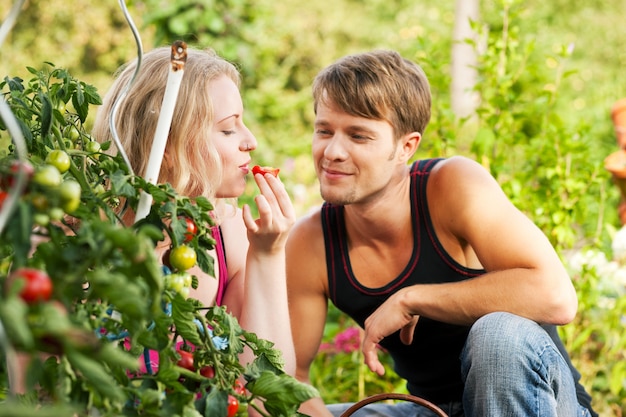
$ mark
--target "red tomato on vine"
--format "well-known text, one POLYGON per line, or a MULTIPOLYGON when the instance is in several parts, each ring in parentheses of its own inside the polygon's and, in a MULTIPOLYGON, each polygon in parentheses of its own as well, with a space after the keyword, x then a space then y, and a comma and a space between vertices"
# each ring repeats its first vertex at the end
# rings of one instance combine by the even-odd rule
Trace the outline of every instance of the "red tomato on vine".
POLYGON ((8 283, 12 283, 19 279, 24 280, 24 285, 20 292, 20 296, 26 303, 31 304, 41 301, 46 301, 50 299, 52 293, 53 287, 52 281, 46 272, 38 269, 24 267, 16 270, 10 275, 8 283))
POLYGON ((191 371, 195 371, 193 353, 184 350, 178 349, 177 352, 181 357, 178 361, 177 364, 178 366, 186 369, 191 371))
POLYGON ((186 225, 185 242, 187 243, 191 241, 196 234, 198 233, 198 229, 197 226, 193 220, 187 217, 184 218, 186 225))
POLYGON ((229 394, 228 398, 227 417, 234 417, 237 413, 239 409, 239 403, 238 399, 234 396, 229 394))

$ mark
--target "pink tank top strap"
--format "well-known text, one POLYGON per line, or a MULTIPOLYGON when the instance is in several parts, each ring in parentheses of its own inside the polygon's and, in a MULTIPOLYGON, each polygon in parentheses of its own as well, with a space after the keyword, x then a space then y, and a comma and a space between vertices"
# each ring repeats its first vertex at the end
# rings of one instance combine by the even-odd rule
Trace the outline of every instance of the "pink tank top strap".
POLYGON ((218 283, 218 288, 216 296, 216 305, 221 306, 227 285, 228 285, 228 275, 225 250, 223 242, 221 230, 219 226, 214 226, 211 230, 213 238, 215 239, 215 248, 217 261, 219 270, 218 283))

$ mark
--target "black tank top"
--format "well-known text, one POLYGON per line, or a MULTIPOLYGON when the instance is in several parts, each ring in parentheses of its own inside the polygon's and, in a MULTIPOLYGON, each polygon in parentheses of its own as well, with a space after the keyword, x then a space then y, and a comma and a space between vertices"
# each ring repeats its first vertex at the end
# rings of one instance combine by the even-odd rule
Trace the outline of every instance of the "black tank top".
MULTIPOLYGON (((457 282, 483 274, 484 270, 469 269, 454 261, 445 251, 434 233, 426 199, 426 186, 430 171, 441 159, 428 159, 414 163, 411 169, 411 193, 410 197, 413 235, 413 249, 410 260, 402 272, 382 288, 370 288, 363 286, 353 274, 348 253, 343 207, 325 203, 322 208, 322 224, 325 242, 330 299, 336 307, 347 314, 363 327, 365 319, 392 294, 402 288, 417 284, 457 282)), ((396 373, 407 381, 407 389, 413 394, 437 403, 461 400, 463 387, 460 371, 460 355, 470 327, 447 324, 421 316, 416 327, 412 345, 406 346, 399 340, 399 331, 387 337, 380 343, 392 356, 396 373)))

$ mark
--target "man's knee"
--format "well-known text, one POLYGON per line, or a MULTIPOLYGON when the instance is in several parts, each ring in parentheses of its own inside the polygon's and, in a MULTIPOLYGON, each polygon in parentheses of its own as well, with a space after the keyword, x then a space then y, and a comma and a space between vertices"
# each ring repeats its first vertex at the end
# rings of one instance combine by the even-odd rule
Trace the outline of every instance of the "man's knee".
POLYGON ((549 343, 549 338, 546 332, 535 322, 513 314, 504 312, 494 312, 486 315, 477 320, 470 330, 462 356, 462 360, 465 373, 468 365, 496 367, 511 365, 511 361, 522 360, 537 347, 549 343))

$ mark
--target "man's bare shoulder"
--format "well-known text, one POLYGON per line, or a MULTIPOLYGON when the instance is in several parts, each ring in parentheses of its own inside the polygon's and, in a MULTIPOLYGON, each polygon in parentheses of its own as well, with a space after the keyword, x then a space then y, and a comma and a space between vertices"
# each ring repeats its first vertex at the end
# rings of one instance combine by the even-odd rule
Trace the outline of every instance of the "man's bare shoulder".
POLYGON ((324 239, 321 220, 321 207, 316 207, 311 209, 306 213, 299 217, 291 231, 288 238, 287 247, 288 256, 292 256, 301 259, 305 259, 312 260, 324 255, 324 239))
POLYGON ((310 209, 303 215, 299 217, 290 234, 290 238, 292 236, 310 238, 322 234, 321 213, 321 206, 317 206, 310 209))

